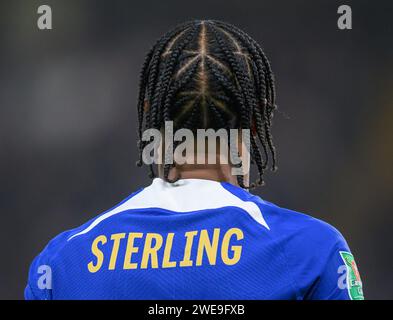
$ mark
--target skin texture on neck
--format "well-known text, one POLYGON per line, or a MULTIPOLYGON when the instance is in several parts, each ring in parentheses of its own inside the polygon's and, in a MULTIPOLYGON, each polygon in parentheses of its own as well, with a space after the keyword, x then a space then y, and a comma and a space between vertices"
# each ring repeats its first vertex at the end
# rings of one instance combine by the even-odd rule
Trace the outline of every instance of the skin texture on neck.
MULTIPOLYGON (((203 165, 193 164, 186 164, 177 166, 171 169, 169 175, 169 179, 173 179, 177 178, 184 179, 200 179, 216 181, 221 182, 228 182, 234 185, 238 185, 237 180, 235 175, 232 175, 231 171, 232 167, 230 165, 218 164, 203 165)), ((158 170, 160 178, 163 178, 163 171, 161 166, 159 166, 158 170)), ((248 184, 248 176, 245 176, 245 183, 248 184)))
MULTIPOLYGON (((210 180, 220 182, 227 182, 233 184, 231 185, 239 186, 236 176, 233 171, 234 168, 229 157, 228 150, 223 153, 220 147, 220 141, 216 141, 217 143, 215 151, 210 151, 208 147, 208 139, 202 138, 203 144, 205 144, 205 151, 200 152, 197 147, 197 140, 193 141, 190 149, 195 151, 186 155, 184 164, 180 164, 175 160, 176 165, 170 169, 168 177, 169 180, 187 179, 197 179, 210 180), (199 157, 205 160, 203 164, 196 162, 199 157), (211 160, 215 158, 215 163, 208 162, 211 160)), ((249 185, 249 154, 245 152, 245 147, 242 141, 242 135, 240 134, 237 141, 238 145, 239 154, 243 161, 243 165, 247 163, 246 167, 247 169, 243 179, 245 185, 249 185)), ((164 178, 163 164, 158 165, 158 175, 160 178, 164 178)), ((159 148, 160 157, 164 154, 164 150, 163 139, 159 148)))
MULTIPOLYGON (((221 182, 227 182, 232 184, 238 186, 237 177, 232 172, 233 166, 228 163, 224 164, 220 163, 220 154, 216 154, 216 164, 196 164, 186 163, 181 165, 177 164, 170 171, 168 177, 170 180, 177 179, 200 179, 216 181, 221 182)), ((164 178, 163 166, 159 164, 158 169, 158 174, 160 178, 164 178)), ((244 174, 244 181, 245 185, 249 185, 249 174, 244 174)), ((207 153, 206 155, 205 155, 207 160, 207 153)))

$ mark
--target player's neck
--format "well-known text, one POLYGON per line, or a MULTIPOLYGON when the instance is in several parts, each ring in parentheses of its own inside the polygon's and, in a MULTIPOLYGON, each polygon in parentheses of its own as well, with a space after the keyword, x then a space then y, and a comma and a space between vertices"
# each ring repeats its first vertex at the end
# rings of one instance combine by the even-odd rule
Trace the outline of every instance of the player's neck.
MULTIPOLYGON (((221 182, 228 182, 234 185, 238 185, 236 176, 232 174, 232 167, 227 164, 214 164, 208 165, 188 164, 183 165, 178 165, 170 170, 168 177, 170 180, 175 179, 199 179, 216 181, 221 182)), ((159 169, 159 176, 163 179, 163 170, 159 169)), ((248 183, 248 176, 245 176, 245 183, 248 183)))

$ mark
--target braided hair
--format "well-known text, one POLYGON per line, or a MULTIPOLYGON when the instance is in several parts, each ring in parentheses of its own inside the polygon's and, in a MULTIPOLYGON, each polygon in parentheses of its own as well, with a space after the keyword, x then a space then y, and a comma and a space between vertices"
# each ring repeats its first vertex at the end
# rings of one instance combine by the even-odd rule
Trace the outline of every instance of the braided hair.
MULTIPOLYGON (((174 129, 187 128, 192 130, 213 128, 214 129, 250 129, 252 133, 249 148, 252 162, 258 170, 258 179, 248 186, 244 186, 243 175, 237 175, 237 183, 244 188, 250 188, 263 184, 263 175, 266 169, 276 170, 276 154, 272 138, 271 130, 273 113, 276 108, 276 96, 274 78, 268 58, 256 41, 243 31, 230 24, 213 20, 197 20, 181 24, 161 37, 148 52, 141 71, 138 104, 138 140, 139 158, 137 165, 142 167, 142 152, 147 142, 142 140, 143 131, 147 129, 162 129, 166 121, 173 121, 174 129)), ((164 162, 164 180, 174 182, 168 178, 170 170, 176 164, 164 162)), ((237 144, 230 143, 230 153, 238 155, 237 144)), ((155 178, 154 166, 149 164, 150 178, 155 178)))

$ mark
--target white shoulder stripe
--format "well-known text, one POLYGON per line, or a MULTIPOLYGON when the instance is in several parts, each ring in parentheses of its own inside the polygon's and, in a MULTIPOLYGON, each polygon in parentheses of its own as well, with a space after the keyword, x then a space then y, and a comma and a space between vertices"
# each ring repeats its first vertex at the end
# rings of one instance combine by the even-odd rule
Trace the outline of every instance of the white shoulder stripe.
POLYGON ((96 219, 86 228, 68 238, 68 241, 76 237, 87 233, 103 221, 117 214, 128 210, 137 209, 159 208, 175 212, 188 212, 227 207, 237 207, 242 209, 248 213, 254 220, 269 230, 270 229, 265 220, 260 209, 254 202, 241 200, 223 187, 221 183, 207 180, 195 179, 189 179, 179 180, 176 184, 171 184, 163 181, 162 179, 156 178, 151 185, 117 207, 100 216, 96 219))

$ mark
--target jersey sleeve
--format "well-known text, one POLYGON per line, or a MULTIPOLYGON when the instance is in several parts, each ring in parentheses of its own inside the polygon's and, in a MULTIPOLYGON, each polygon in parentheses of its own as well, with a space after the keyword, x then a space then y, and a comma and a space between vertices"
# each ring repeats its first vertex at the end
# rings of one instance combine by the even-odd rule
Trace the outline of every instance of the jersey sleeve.
POLYGON ((339 231, 330 225, 320 220, 313 218, 303 218, 301 223, 296 224, 296 231, 289 236, 286 245, 289 269, 293 276, 296 287, 298 291, 298 299, 311 300, 363 300, 362 282, 353 256, 346 241, 339 231))
POLYGON ((335 244, 331 247, 330 251, 327 255, 319 274, 307 293, 306 299, 317 300, 362 300, 364 299, 362 287, 362 282, 353 256, 346 242, 340 234, 335 244))
POLYGON ((60 280, 66 269, 60 268, 59 257, 61 258, 68 244, 67 240, 72 233, 79 230, 81 228, 86 227, 83 225, 79 228, 65 231, 51 240, 42 251, 32 262, 29 269, 27 284, 24 291, 24 298, 27 300, 50 300, 54 299, 53 288, 56 283, 59 288, 59 278, 60 280))
POLYGON ((69 230, 60 234, 49 242, 42 252, 31 263, 28 275, 28 281, 24 293, 25 300, 52 300, 53 294, 53 287, 54 283, 53 279, 58 271, 56 271, 56 263, 57 257, 61 255, 61 252, 67 243, 67 239, 72 231, 73 230, 69 230))

